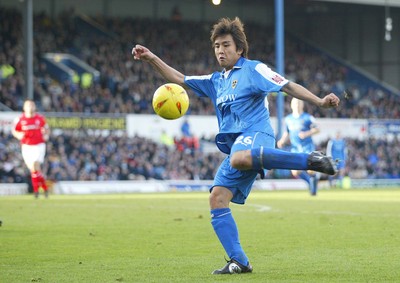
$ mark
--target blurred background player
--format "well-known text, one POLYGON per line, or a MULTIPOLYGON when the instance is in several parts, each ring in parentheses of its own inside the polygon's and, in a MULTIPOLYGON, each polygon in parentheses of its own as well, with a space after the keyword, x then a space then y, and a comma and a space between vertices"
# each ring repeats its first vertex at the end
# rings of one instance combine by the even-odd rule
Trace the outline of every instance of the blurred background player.
MULTIPOLYGON (((283 134, 281 138, 277 143, 278 148, 283 148, 286 143, 290 142, 291 148, 291 152, 304 153, 310 153, 316 149, 313 141, 312 136, 320 132, 320 131, 315 122, 315 118, 308 113, 304 112, 304 101, 292 97, 291 104, 292 113, 285 117, 286 130, 283 134)), ((316 172, 310 171, 291 170, 294 177, 298 177, 308 182, 310 194, 314 196, 317 194, 317 186, 319 177, 316 172)))
POLYGON ((26 165, 30 171, 34 196, 38 199, 40 186, 44 191, 47 198, 48 196, 48 190, 45 179, 41 170, 41 165, 44 160, 46 150, 46 146, 45 142, 48 140, 50 131, 46 121, 45 117, 37 113, 36 112, 36 106, 33 100, 25 100, 23 107, 23 113, 16 121, 12 133, 14 137, 20 140, 22 157, 26 165))
POLYGON ((336 134, 335 138, 330 139, 327 144, 327 155, 332 157, 337 163, 338 172, 336 175, 328 177, 330 187, 342 187, 342 183, 345 172, 346 163, 347 155, 347 149, 346 142, 344 138, 342 138, 341 133, 339 130, 336 134), (333 181, 338 179, 339 183, 340 184, 336 184, 338 183, 333 181))
POLYGON ((192 137, 192 135, 189 122, 187 118, 185 118, 181 126, 181 132, 184 137, 192 137))

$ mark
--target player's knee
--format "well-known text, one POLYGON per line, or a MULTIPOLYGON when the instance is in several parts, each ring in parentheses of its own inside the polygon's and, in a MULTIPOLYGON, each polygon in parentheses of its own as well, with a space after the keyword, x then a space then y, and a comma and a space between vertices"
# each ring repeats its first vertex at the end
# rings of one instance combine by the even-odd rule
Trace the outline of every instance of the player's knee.
POLYGON ((300 175, 301 171, 297 170, 291 170, 291 172, 294 177, 298 177, 300 175))
POLYGON ((210 196, 209 194, 209 200, 210 208, 212 209, 229 207, 229 203, 233 196, 230 190, 227 189, 223 187, 222 187, 217 186, 212 189, 210 196))
POLYGON ((217 198, 215 194, 211 193, 209 196, 209 204, 211 209, 213 209, 217 207, 217 198))
POLYGON ((246 170, 251 169, 252 164, 251 160, 251 156, 250 151, 237 151, 239 152, 235 152, 230 158, 230 165, 234 168, 240 170, 246 170))

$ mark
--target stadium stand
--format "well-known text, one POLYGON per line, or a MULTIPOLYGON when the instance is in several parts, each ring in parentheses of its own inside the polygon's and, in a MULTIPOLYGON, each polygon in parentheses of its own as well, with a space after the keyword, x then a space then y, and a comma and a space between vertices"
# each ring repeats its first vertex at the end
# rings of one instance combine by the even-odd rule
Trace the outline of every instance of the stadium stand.
MULTIPOLYGON (((188 74, 206 74, 217 68, 209 42, 202 40, 208 37, 208 30, 196 22, 185 22, 185 25, 177 25, 175 21, 161 20, 106 18, 95 18, 97 32, 88 32, 88 25, 81 29, 82 21, 81 17, 72 17, 70 13, 66 12, 53 19, 42 13, 34 16, 35 30, 35 62, 34 97, 41 111, 48 112, 115 113, 152 113, 151 104, 151 94, 164 81, 143 64, 133 64, 130 52, 133 43, 145 43, 168 62, 174 60, 174 65, 188 74), (101 72, 99 81, 83 86, 81 80, 60 83, 50 76, 42 57, 48 52, 71 53, 101 72), (108 32, 99 30, 99 26, 108 28, 108 32), (101 31, 105 36, 97 36, 101 31), (191 52, 181 52, 185 49, 191 52)), ((395 93, 386 92, 380 88, 366 88, 353 82, 349 83, 346 78, 349 68, 338 63, 321 53, 316 52, 306 46, 304 42, 298 41, 289 36, 286 43, 286 76, 291 79, 306 86, 317 94, 333 91, 343 98, 343 91, 347 91, 352 99, 343 99, 341 108, 324 111, 306 106, 306 111, 311 112, 317 117, 344 118, 400 118, 400 110, 391 106, 400 97, 395 93)), ((1 11, 2 32, 1 36, 0 65, 4 66, 9 65, 15 69, 14 74, 3 77, 0 97, 3 104, 13 110, 20 110, 23 99, 23 86, 21 48, 21 31, 18 26, 8 24, 22 21, 19 12, 6 8, 1 11)), ((247 27, 249 40, 252 44, 250 56, 261 60, 273 66, 274 58, 274 50, 273 39, 267 37, 266 29, 250 23, 247 27)), ((189 114, 213 114, 212 106, 203 100, 192 96, 189 114)), ((270 96, 271 114, 275 116, 274 97, 270 96)))
MULTIPOLYGON (((54 182, 58 181, 79 180, 83 181, 108 180, 141 180, 145 179, 168 180, 210 180, 224 157, 221 153, 204 153, 201 146, 197 147, 188 144, 182 147, 182 140, 175 138, 173 145, 169 146, 138 136, 130 138, 124 135, 96 135, 86 132, 66 131, 61 135, 53 134, 47 148, 47 156, 44 168, 49 180, 54 182)), ((346 168, 347 175, 352 178, 361 179, 400 178, 400 140, 396 138, 391 139, 371 137, 365 140, 347 139, 349 153, 346 168)), ((26 182, 26 174, 19 149, 19 143, 9 134, 0 131, 0 156, 1 160, 0 171, 0 182, 26 182)), ((290 177, 285 175, 281 176, 275 172, 271 171, 267 178, 290 177)), ((326 142, 319 143, 318 148, 322 149, 326 147, 326 142)), ((203 141, 199 144, 203 144, 209 141, 203 141)))
MULTIPOLYGON (((75 112, 87 114, 100 113, 118 114, 131 113, 143 114, 152 113, 151 102, 152 94, 158 85, 165 82, 150 70, 148 65, 133 62, 130 53, 133 43, 145 43, 168 62, 174 61, 174 65, 188 74, 206 74, 217 68, 209 42, 202 39, 209 37, 208 28, 196 22, 187 22, 183 25, 177 25, 174 21, 162 20, 107 18, 91 19, 102 27, 108 27, 107 32, 101 31, 103 36, 91 36, 87 26, 81 29, 82 19, 72 17, 67 11, 53 19, 43 13, 35 15, 34 86, 34 97, 41 112, 75 112), (100 79, 82 87, 79 81, 59 82, 52 78, 42 61, 42 55, 48 52, 68 53, 76 56, 100 72, 100 79)), ((223 155, 203 152, 201 145, 208 141, 202 141, 199 147, 194 148, 175 138, 174 145, 168 146, 139 136, 133 137, 92 135, 85 132, 64 131, 62 135, 52 135, 47 150, 47 160, 43 168, 51 181, 68 180, 118 180, 155 179, 163 180, 176 179, 211 179, 223 155)), ((320 53, 312 52, 303 43, 288 37, 286 44, 286 77, 306 86, 316 93, 336 92, 340 95, 346 90, 352 99, 343 99, 341 108, 324 112, 306 105, 306 110, 316 117, 343 118, 381 118, 400 119, 400 109, 392 106, 400 99, 398 95, 375 88, 366 89, 356 84, 346 84, 348 69, 320 53)), ((0 100, 5 110, 21 111, 23 100, 23 79, 21 29, 21 14, 13 9, 3 7, 0 11, 0 63, 1 71, 0 100)), ((383 139, 370 138, 363 141, 352 139, 348 141, 349 149, 348 175, 353 178, 400 178, 399 139, 383 139)), ((18 142, 9 134, 0 132, 0 182, 27 182, 26 174, 18 148, 18 142)), ((246 26, 251 44, 250 56, 271 64, 275 61, 273 40, 257 27, 250 24, 246 26)), ((211 104, 192 96, 189 114, 211 115, 214 111, 211 104)), ((270 95, 271 114, 275 115, 275 97, 270 95)), ((268 177, 277 177, 272 171, 268 177)))

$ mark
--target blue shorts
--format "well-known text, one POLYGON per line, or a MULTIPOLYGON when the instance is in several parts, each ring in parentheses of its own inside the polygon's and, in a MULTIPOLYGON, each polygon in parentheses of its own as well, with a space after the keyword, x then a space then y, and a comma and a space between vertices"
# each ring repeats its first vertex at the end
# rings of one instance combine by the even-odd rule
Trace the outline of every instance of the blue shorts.
POLYGON ((344 169, 346 165, 346 164, 345 160, 338 158, 333 158, 333 159, 338 161, 337 164, 337 169, 344 169))
MULTIPOLYGON (((218 186, 226 187, 234 194, 231 202, 243 205, 251 190, 253 184, 257 176, 261 172, 253 170, 249 170, 243 171, 232 168, 230 164, 230 156, 235 152, 243 150, 250 150, 254 148, 258 148, 262 146, 266 148, 275 148, 275 138, 268 134, 260 132, 250 132, 241 134, 237 137, 232 145, 229 155, 222 162, 215 176, 213 185, 210 190, 211 193, 213 187, 218 186)), ((268 170, 264 170, 265 175, 268 170)))

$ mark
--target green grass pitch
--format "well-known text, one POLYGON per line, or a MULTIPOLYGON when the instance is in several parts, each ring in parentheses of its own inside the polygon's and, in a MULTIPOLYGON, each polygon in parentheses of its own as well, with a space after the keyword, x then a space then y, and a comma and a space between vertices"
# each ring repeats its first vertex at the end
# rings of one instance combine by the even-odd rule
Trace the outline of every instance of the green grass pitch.
POLYGON ((231 275, 211 275, 212 269, 223 267, 225 254, 210 224, 207 193, 134 194, 69 196, 65 195, 51 195, 49 199, 33 199, 33 195, 0 197, 0 218, 3 222, 0 232, 0 282, 218 282, 400 282, 400 189, 380 190, 324 190, 316 197, 310 197, 306 191, 296 191, 252 192, 245 206, 231 205, 239 229, 241 242, 254 268, 253 274, 231 275))

